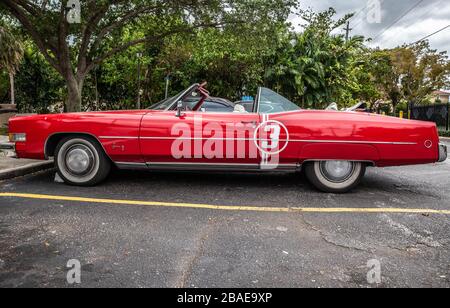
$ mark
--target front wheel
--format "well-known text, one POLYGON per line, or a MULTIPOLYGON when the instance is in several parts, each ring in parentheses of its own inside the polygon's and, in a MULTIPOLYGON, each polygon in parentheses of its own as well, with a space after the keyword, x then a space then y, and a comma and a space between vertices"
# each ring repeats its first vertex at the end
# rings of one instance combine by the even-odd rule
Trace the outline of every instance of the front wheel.
POLYGON ((69 137, 62 140, 57 147, 55 157, 55 162, 58 173, 66 184, 80 186, 93 186, 103 181, 108 175, 111 168, 111 164, 103 149, 94 139, 86 137, 69 137))
POLYGON ((317 162, 308 163, 305 167, 305 172, 308 179, 316 188, 324 192, 331 193, 344 193, 351 190, 357 186, 365 175, 366 168, 365 164, 361 162, 343 161, 315 161, 317 162))

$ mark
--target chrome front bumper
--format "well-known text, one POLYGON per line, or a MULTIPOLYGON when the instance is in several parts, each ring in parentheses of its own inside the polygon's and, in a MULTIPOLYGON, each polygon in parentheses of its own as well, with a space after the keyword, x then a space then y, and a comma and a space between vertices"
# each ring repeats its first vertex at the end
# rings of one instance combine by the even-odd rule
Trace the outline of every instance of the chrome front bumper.
POLYGON ((13 143, 1 143, 0 146, 0 152, 7 157, 16 157, 15 146, 15 144, 13 143))
POLYGON ((447 160, 448 155, 447 146, 443 144, 440 144, 439 147, 439 158, 438 162, 445 162, 443 161, 447 160))

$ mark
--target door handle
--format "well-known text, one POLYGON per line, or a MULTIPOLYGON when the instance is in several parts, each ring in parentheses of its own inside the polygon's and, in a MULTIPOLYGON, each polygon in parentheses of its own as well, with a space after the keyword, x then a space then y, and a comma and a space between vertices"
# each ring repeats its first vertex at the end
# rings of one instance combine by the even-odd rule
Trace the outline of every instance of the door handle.
POLYGON ((257 123, 257 121, 241 121, 242 124, 251 124, 256 125, 257 123))

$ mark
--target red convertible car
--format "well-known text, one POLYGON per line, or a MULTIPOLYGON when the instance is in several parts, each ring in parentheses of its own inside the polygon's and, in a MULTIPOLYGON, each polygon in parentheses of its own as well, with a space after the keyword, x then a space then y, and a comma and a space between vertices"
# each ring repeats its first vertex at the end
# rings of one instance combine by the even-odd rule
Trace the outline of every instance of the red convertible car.
POLYGON ((434 123, 407 120, 365 113, 350 112, 302 110, 289 100, 266 88, 260 88, 254 102, 237 104, 224 100, 211 98, 203 85, 195 84, 184 91, 145 110, 41 115, 17 117, 9 121, 10 142, 0 147, 15 151, 16 157, 45 160, 53 157, 59 175, 67 184, 85 186, 95 185, 106 179, 112 166, 125 169, 239 171, 296 171, 303 169, 311 183, 321 191, 336 193, 348 192, 360 182, 368 166, 384 167, 441 162, 447 158, 447 148, 439 143, 438 131, 434 123))

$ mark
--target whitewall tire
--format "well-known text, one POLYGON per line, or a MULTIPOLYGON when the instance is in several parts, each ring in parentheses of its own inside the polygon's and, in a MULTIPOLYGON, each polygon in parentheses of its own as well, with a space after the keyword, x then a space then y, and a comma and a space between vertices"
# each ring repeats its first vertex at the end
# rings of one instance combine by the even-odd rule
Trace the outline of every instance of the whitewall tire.
POLYGON ((319 161, 307 163, 305 167, 305 172, 308 180, 318 189, 324 192, 331 193, 344 193, 349 191, 356 187, 361 181, 365 174, 366 166, 363 162, 339 161, 335 161, 319 161))
POLYGON ((66 184, 78 186, 93 186, 105 180, 109 173, 111 168, 111 164, 103 149, 94 138, 86 137, 69 137, 62 140, 57 146, 55 154, 55 163, 59 174, 66 184))

